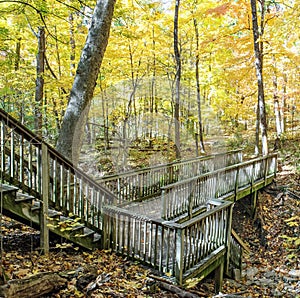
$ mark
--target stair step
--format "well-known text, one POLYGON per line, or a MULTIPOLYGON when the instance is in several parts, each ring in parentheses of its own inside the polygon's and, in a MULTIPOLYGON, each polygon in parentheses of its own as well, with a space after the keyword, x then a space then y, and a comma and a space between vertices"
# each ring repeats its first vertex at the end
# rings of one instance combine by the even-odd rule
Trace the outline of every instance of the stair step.
POLYGON ((100 234, 96 233, 94 235, 93 243, 99 242, 101 239, 102 238, 100 234))
POLYGON ((31 206, 31 211, 40 211, 41 207, 41 202, 39 201, 34 201, 33 204, 32 208, 31 206))
POLYGON ((26 202, 30 201, 29 202, 33 200, 34 198, 33 196, 26 194, 21 193, 17 193, 17 199, 16 197, 15 202, 26 202))
POLYGON ((0 192, 6 194, 6 193, 15 192, 19 189, 18 188, 13 186, 4 184, 0 184, 0 192))
POLYGON ((60 220, 60 218, 62 214, 63 213, 52 209, 49 209, 48 212, 48 217, 52 219, 53 220, 60 220))
POLYGON ((96 232, 90 229, 85 227, 83 231, 83 234, 79 236, 81 237, 86 238, 93 236, 95 233, 96 232))
POLYGON ((83 234, 84 232, 85 226, 83 224, 79 224, 77 225, 72 228, 72 232, 75 232, 77 234, 83 234))

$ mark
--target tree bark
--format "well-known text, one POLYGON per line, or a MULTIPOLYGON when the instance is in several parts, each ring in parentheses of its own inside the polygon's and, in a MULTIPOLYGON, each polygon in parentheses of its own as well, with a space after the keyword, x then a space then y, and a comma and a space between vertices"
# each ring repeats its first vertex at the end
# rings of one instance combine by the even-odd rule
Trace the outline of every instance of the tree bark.
POLYGON ((274 56, 273 58, 274 71, 273 76, 273 94, 274 108, 275 122, 277 139, 279 140, 281 137, 282 132, 281 121, 281 111, 279 105, 278 86, 277 80, 276 65, 276 61, 274 56))
POLYGON ((257 81, 258 91, 258 114, 259 118, 262 141, 262 155, 268 155, 267 128, 266 113, 265 104, 264 94, 263 71, 263 42, 259 39, 263 36, 264 16, 264 1, 261 2, 261 7, 262 9, 261 14, 261 18, 260 33, 259 31, 257 13, 256 4, 256 0, 251 0, 252 20, 252 24, 253 28, 252 28, 254 40, 255 65, 257 81))
POLYGON ((180 92, 181 70, 181 55, 179 50, 178 31, 179 9, 180 4, 180 0, 176 0, 175 3, 174 24, 174 50, 176 65, 175 86, 175 100, 174 111, 175 133, 175 143, 176 159, 180 159, 181 157, 180 138, 180 92))
POLYGON ((16 43, 15 58, 14 65, 15 63, 15 71, 19 70, 21 50, 21 38, 18 38, 17 42, 16 43))
POLYGON ((198 130, 199 138, 199 145, 200 153, 205 153, 205 150, 203 136, 202 114, 201 103, 200 85, 199 72, 199 33, 197 20, 198 19, 194 18, 194 25, 196 41, 196 53, 195 70, 196 86, 198 114, 198 126, 199 132, 198 130))
POLYGON ((41 137, 42 135, 42 123, 43 125, 42 116, 42 110, 44 90, 44 80, 45 58, 45 31, 44 27, 39 27, 38 36, 38 50, 36 66, 37 75, 36 79, 35 102, 35 109, 34 107, 35 115, 35 131, 37 135, 41 137))
POLYGON ((26 298, 37 298, 57 290, 63 287, 67 284, 67 279, 62 277, 57 273, 46 272, 48 273, 41 273, 31 276, 27 278, 20 279, 10 280, 7 284, 0 286, 0 296, 3 297, 26 298))
POLYGON ((61 153, 76 165, 78 164, 79 156, 83 138, 84 127, 87 120, 89 110, 100 68, 107 45, 115 3, 116 0, 98 0, 94 12, 88 34, 77 68, 68 104, 64 117, 56 146, 57 150, 61 153))

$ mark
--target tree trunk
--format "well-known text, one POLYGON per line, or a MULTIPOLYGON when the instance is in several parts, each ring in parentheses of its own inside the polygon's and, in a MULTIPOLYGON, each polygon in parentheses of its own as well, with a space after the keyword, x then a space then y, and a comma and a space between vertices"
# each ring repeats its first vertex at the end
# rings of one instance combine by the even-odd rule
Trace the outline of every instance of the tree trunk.
POLYGON ((71 76, 74 76, 75 70, 75 51, 76 47, 74 33, 74 14, 72 13, 69 14, 70 32, 70 38, 69 42, 70 46, 70 70, 71 76))
POLYGON ((44 88, 44 80, 45 58, 45 32, 44 27, 39 27, 38 36, 38 47, 37 62, 36 66, 37 76, 36 80, 35 101, 35 109, 34 107, 35 115, 35 131, 37 135, 41 137, 42 135, 42 123, 43 125, 42 116, 42 111, 44 88))
POLYGON ((199 144, 200 153, 205 153, 205 150, 203 138, 203 131, 202 118, 201 99, 200 88, 199 69, 199 33, 197 20, 194 17, 194 25, 196 41, 196 55, 195 68, 196 88, 197 103, 198 111, 198 127, 199 131, 198 131, 200 143, 199 144))
POLYGON ((15 71, 19 70, 20 61, 21 43, 21 38, 18 38, 18 39, 16 43, 15 59, 14 63, 15 65, 15 71))
POLYGON ((178 32, 178 28, 179 10, 180 0, 175 0, 174 26, 174 50, 176 65, 175 87, 175 100, 174 111, 175 133, 175 145, 176 159, 180 159, 181 158, 180 137, 180 92, 181 70, 181 58, 179 49, 178 32))
POLYGON ((273 58, 274 71, 273 76, 273 95, 274 107, 275 123, 277 139, 279 140, 283 131, 282 132, 281 121, 281 113, 279 105, 278 86, 277 80, 276 65, 276 61, 274 56, 273 58))
POLYGON ((69 159, 76 165, 79 159, 80 151, 83 139, 83 133, 95 87, 103 57, 107 46, 115 2, 117 0, 98 0, 94 11, 87 38, 83 49, 81 55, 74 80, 67 108, 64 117, 56 147, 59 152, 69 159))
POLYGON ((262 155, 268 155, 267 128, 266 113, 265 104, 264 93, 263 72, 263 44, 260 40, 263 34, 264 5, 264 1, 262 1, 261 6, 262 8, 261 15, 262 13, 261 20, 260 32, 259 32, 257 16, 256 0, 251 0, 252 18, 253 31, 254 41, 255 63, 258 91, 258 113, 260 125, 262 146, 262 155))
POLYGON ((284 80, 282 90, 281 107, 281 125, 283 134, 285 131, 286 133, 286 114, 285 112, 287 108, 286 99, 287 87, 286 89, 287 83, 287 76, 286 72, 283 72, 283 78, 284 80))

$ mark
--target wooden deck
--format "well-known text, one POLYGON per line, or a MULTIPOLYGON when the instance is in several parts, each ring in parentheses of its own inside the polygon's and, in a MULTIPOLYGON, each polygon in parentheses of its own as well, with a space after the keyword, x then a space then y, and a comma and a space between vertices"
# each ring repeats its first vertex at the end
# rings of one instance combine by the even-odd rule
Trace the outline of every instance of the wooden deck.
POLYGON ((231 223, 233 202, 260 189, 271 182, 276 173, 277 155, 273 154, 243 162, 241 151, 236 151, 189 160, 102 178, 99 182, 93 180, 20 123, 0 109, 0 155, 1 195, 4 199, 3 209, 8 215, 17 219, 41 227, 41 244, 45 252, 49 249, 49 230, 87 248, 110 248, 117 252, 133 258, 159 270, 161 274, 177 283, 182 284, 190 277, 206 275, 213 271, 217 272, 216 279, 217 290, 220 290, 223 272, 229 272, 230 263, 241 263, 242 242, 231 232, 231 223))
POLYGON ((142 199, 131 201, 129 200, 117 205, 119 207, 137 214, 148 216, 152 218, 171 220, 177 221, 183 217, 188 216, 192 216, 198 212, 201 207, 206 208, 207 200, 219 198, 225 200, 236 201, 271 183, 276 172, 276 166, 277 154, 271 154, 271 155, 254 159, 229 166, 206 173, 200 175, 196 175, 189 179, 181 180, 175 183, 171 183, 165 186, 161 187, 160 195, 147 199, 142 199))

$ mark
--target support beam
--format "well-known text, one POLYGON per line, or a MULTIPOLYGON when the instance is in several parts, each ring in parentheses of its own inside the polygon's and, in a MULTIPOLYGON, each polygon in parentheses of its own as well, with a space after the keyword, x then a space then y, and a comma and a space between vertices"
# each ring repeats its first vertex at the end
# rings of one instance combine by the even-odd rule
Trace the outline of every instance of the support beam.
POLYGON ((215 293, 217 294, 222 291, 223 282, 224 268, 224 261, 222 261, 220 265, 216 268, 215 273, 215 293))
POLYGON ((256 216, 256 214, 257 200, 258 194, 256 189, 251 195, 251 214, 252 218, 255 218, 256 216))
POLYGON ((40 223, 41 223, 40 227, 41 233, 40 240, 40 244, 44 254, 48 254, 49 252, 49 229, 47 225, 48 223, 49 198, 49 181, 50 183, 49 174, 49 167, 48 148, 46 144, 42 143, 42 178, 41 176, 42 182, 42 207, 40 223))

